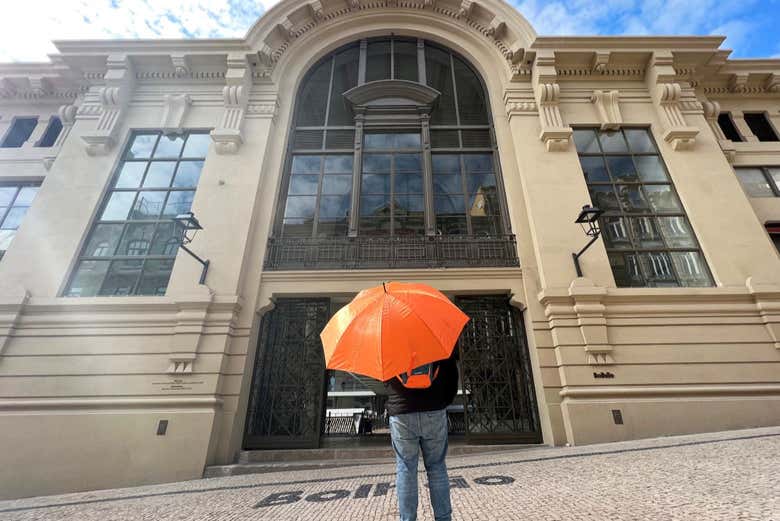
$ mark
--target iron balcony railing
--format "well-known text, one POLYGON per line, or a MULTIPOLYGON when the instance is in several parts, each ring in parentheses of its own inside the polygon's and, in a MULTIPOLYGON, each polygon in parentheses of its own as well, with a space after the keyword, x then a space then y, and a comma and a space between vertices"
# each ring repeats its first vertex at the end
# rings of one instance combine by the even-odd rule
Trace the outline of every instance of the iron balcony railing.
POLYGON ((287 237, 269 239, 267 254, 264 269, 269 271, 280 270, 366 269, 379 268, 429 268, 452 267, 519 267, 515 235, 493 236, 451 236, 311 238, 287 237))

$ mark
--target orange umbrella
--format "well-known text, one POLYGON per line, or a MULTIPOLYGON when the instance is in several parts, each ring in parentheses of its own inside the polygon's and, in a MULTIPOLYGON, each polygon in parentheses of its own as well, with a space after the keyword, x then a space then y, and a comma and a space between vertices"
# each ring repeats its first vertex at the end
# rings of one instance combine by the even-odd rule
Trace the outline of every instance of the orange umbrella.
POLYGON ((331 319, 321 333, 326 363, 326 367, 360 374, 384 381, 421 365, 448 358, 462 330, 469 318, 438 290, 423 284, 391 282, 361 291, 350 303, 339 310, 331 319))

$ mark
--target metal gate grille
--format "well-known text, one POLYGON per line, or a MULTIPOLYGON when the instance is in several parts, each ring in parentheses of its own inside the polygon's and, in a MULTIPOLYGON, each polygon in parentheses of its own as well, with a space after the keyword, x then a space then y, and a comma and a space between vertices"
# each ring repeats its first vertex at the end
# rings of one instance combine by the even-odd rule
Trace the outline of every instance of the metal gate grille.
POLYGON ((468 441, 480 443, 537 443, 541 441, 541 437, 529 355, 520 312, 511 305, 507 296, 456 297, 456 303, 471 319, 465 328, 459 340, 460 366, 465 403, 466 436, 468 441))
POLYGON ((245 441, 246 449, 269 448, 309 448, 318 446, 324 393, 324 356, 319 335, 329 318, 329 299, 278 299, 274 308, 263 317, 249 401, 245 441))

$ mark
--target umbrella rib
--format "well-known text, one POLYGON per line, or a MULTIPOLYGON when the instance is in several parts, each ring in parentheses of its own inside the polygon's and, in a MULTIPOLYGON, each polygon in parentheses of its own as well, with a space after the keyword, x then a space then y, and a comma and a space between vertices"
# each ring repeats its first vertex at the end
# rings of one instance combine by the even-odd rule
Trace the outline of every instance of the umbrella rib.
MULTIPOLYGON (((403 303, 409 307, 410 311, 428 330, 431 334, 439 343, 439 345, 443 345, 442 340, 430 327, 424 319, 419 315, 411 304, 396 296, 391 294, 390 296, 403 303)), ((380 326, 381 329, 381 323, 380 326)))

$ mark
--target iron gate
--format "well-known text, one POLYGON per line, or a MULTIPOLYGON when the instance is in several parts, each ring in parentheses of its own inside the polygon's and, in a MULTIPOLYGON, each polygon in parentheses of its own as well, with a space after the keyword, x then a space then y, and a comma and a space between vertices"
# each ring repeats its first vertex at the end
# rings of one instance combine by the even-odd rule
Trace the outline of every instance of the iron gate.
POLYGON ((323 352, 319 335, 329 319, 329 299, 277 299, 274 309, 263 316, 250 394, 244 448, 249 449, 272 448, 315 448, 319 445, 325 383, 325 368, 323 352))
POLYGON ((459 339, 460 367, 464 397, 466 429, 466 440, 471 443, 541 443, 541 436, 528 349, 520 311, 510 305, 509 296, 456 297, 455 302, 471 319, 459 339))

